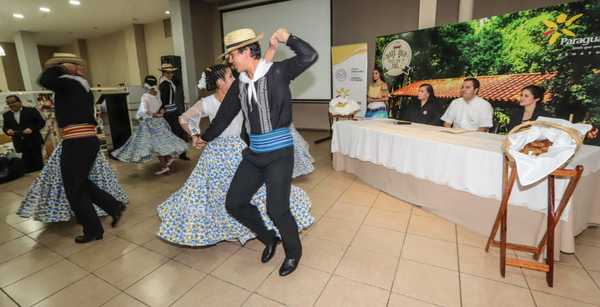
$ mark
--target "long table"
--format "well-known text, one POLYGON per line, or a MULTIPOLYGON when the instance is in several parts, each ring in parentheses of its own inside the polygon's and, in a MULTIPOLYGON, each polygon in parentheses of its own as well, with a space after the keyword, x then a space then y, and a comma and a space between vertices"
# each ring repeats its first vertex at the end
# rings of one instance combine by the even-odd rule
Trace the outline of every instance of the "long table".
MULTIPOLYGON (((396 125, 393 120, 365 120, 361 121, 338 121, 333 126, 332 150, 334 157, 334 169, 353 173, 366 183, 400 199, 420 206, 451 221, 487 236, 493 224, 502 194, 502 176, 503 156, 501 145, 505 136, 479 132, 452 133, 446 128, 418 124, 406 125, 396 125)), ((600 224, 600 147, 583 145, 567 166, 584 165, 584 173, 558 228, 556 250, 571 253, 575 252, 574 237, 592 224, 600 224)), ((545 229, 547 202, 547 182, 543 180, 529 186, 515 185, 510 200, 508 234, 510 242, 533 245, 543 236, 545 229)), ((556 183, 557 199, 561 198, 567 180, 559 179, 556 183)))

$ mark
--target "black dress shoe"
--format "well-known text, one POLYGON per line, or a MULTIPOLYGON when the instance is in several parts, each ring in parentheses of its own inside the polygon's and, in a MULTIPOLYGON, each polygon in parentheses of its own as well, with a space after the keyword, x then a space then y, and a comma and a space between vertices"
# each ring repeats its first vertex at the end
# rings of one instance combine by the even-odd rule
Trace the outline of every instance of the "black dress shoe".
POLYGON ((279 241, 278 239, 274 239, 271 243, 267 244, 266 245, 263 251, 261 258, 261 263, 265 263, 271 260, 275 254, 277 245, 279 241))
POLYGON ((75 237, 75 243, 81 244, 86 243, 97 240, 101 240, 103 239, 103 235, 101 234, 96 236, 84 235, 80 235, 75 237))
POLYGON ((286 258, 282 264, 279 270, 279 275, 281 276, 285 276, 290 274, 295 271, 299 263, 299 258, 286 258))
POLYGON ((120 206, 118 212, 113 216, 112 217, 111 227, 115 228, 118 224, 122 216, 123 210, 124 212, 126 208, 125 204, 121 203, 120 202, 120 206))

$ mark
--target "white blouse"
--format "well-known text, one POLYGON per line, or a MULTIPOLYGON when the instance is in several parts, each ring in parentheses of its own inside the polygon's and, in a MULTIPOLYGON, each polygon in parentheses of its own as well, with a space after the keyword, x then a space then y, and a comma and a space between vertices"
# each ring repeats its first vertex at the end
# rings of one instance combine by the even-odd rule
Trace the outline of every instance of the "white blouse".
POLYGON ((161 102, 158 94, 155 96, 147 92, 142 95, 141 100, 136 116, 138 119, 149 118, 161 108, 161 102))
MULTIPOLYGON (((180 119, 185 123, 193 135, 201 133, 200 126, 200 120, 204 117, 209 117, 210 122, 214 119, 219 109, 221 102, 213 95, 204 97, 193 106, 181 115, 180 119)), ((240 136, 243 123, 243 116, 241 110, 220 136, 240 136)))

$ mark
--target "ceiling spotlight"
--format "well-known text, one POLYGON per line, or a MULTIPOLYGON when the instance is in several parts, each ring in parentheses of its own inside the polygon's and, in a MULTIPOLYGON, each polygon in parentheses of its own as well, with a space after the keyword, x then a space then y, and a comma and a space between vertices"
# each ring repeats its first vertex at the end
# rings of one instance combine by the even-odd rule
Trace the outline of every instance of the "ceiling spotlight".
POLYGON ((12 17, 13 16, 15 18, 20 19, 24 19, 24 15, 19 13, 13 13, 12 17))
POLYGON ((48 13, 51 12, 51 9, 47 7, 41 7, 38 9, 42 12, 48 13))
POLYGON ((81 4, 79 0, 69 0, 69 3, 72 5, 79 6, 81 4))
POLYGON ((166 13, 164 14, 170 15, 170 11, 168 10, 164 12, 166 13))

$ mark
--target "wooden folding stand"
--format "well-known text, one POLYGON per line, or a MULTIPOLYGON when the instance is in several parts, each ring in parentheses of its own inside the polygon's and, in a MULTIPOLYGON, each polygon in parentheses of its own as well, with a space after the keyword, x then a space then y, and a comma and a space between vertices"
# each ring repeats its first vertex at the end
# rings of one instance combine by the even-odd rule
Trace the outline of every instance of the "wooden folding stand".
POLYGON ((566 206, 575 189, 583 171, 583 166, 579 165, 572 169, 560 168, 548 175, 548 197, 547 230, 537 246, 528 246, 526 245, 507 243, 507 222, 509 198, 517 177, 517 170, 516 165, 513 159, 505 153, 504 157, 503 174, 503 192, 500 207, 494 224, 485 248, 488 253, 490 246, 500 247, 500 274, 505 277, 506 266, 519 267, 544 272, 546 272, 546 280, 549 287, 553 287, 554 261, 554 253, 555 229, 566 206), (532 253, 535 260, 538 260, 543 250, 546 246, 546 259, 545 263, 534 261, 511 258, 506 258, 506 250, 509 249, 519 251, 532 253), (569 182, 557 209, 555 211, 555 177, 565 177, 570 178, 569 182), (500 227, 500 241, 494 240, 500 227))

